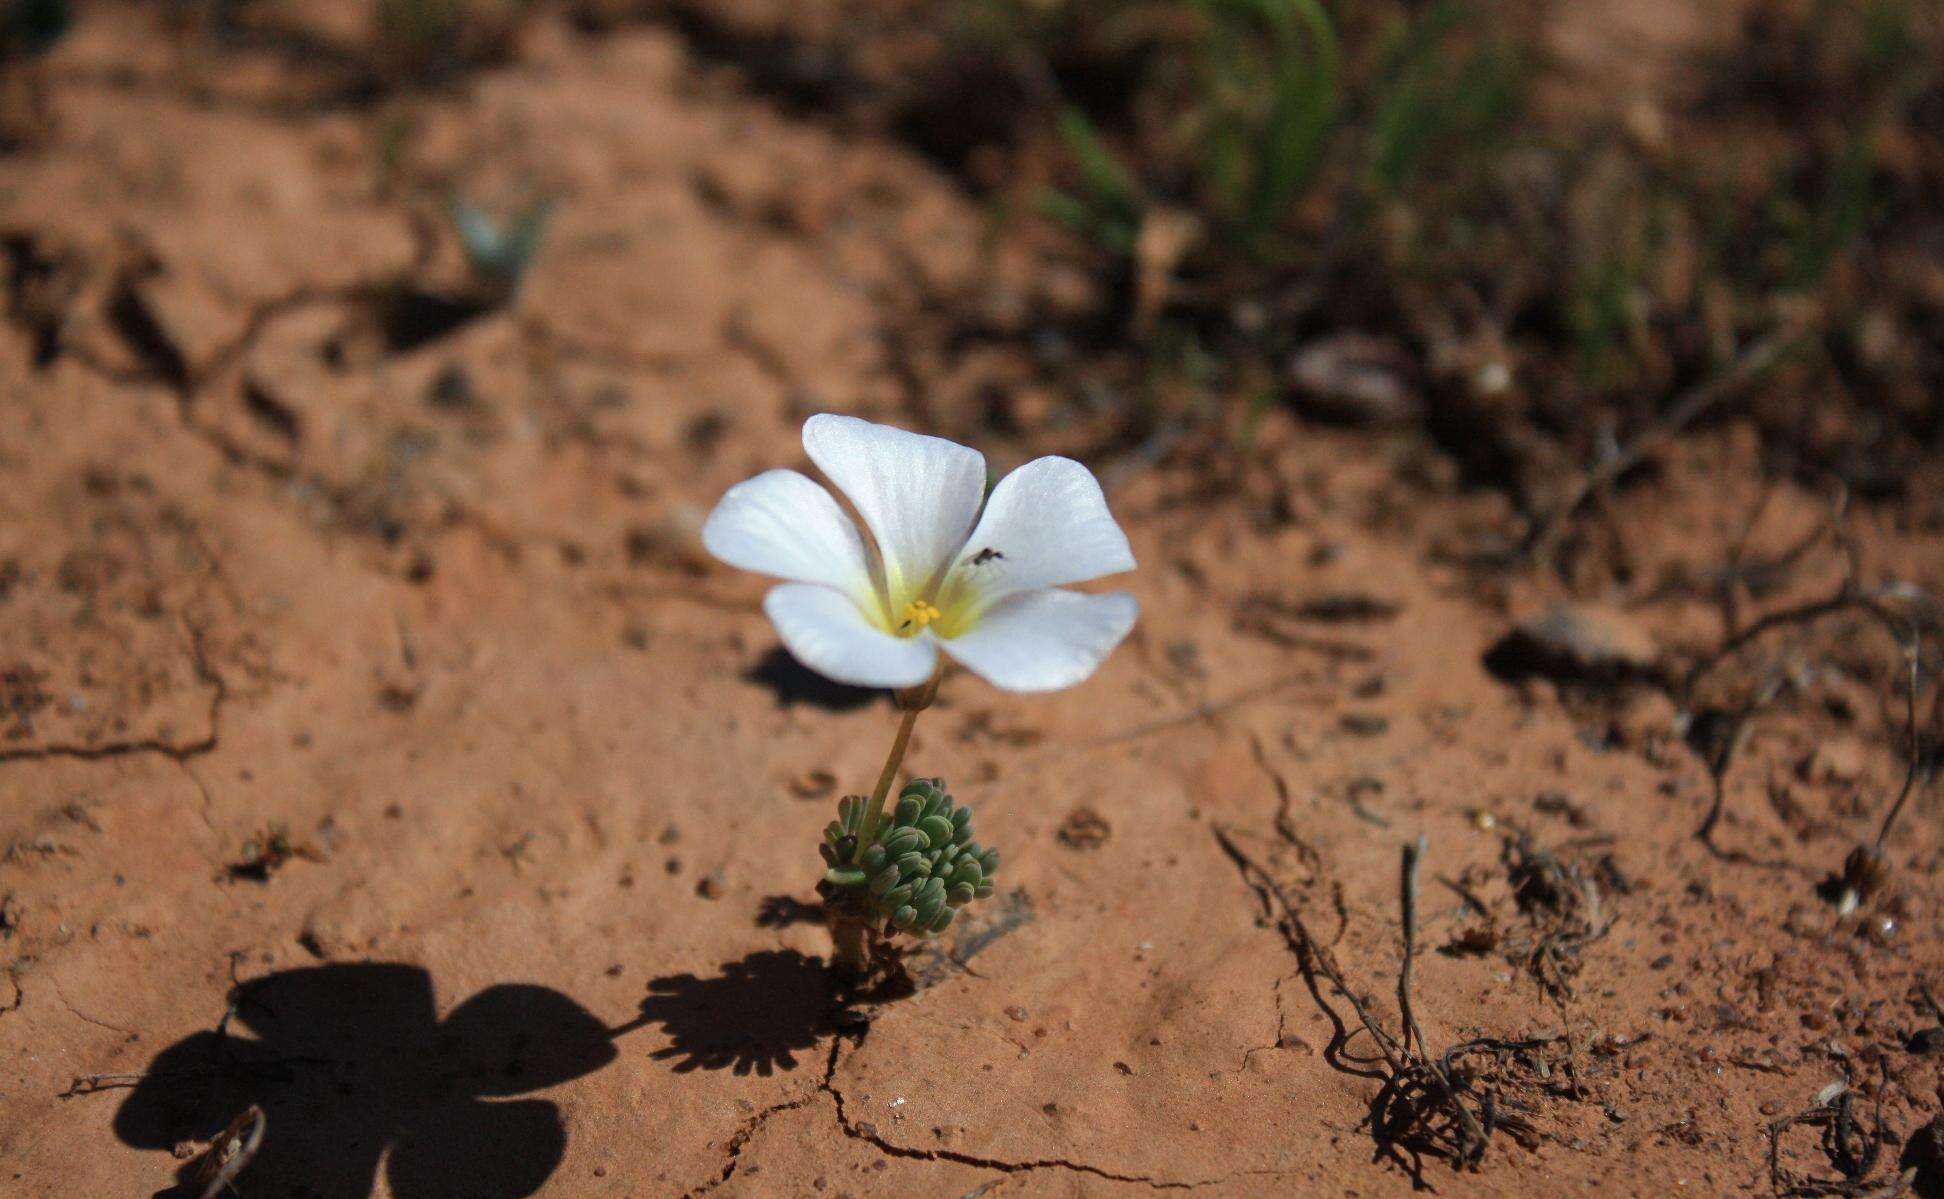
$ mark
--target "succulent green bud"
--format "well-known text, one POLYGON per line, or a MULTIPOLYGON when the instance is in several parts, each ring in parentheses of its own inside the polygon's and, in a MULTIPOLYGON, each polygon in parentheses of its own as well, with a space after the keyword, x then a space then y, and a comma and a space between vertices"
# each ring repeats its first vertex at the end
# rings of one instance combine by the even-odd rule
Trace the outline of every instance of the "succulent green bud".
POLYGON ((998 853, 973 839, 973 814, 971 808, 955 806, 941 778, 912 779, 900 792, 892 818, 874 830, 872 843, 857 851, 868 801, 852 795, 838 801, 838 819, 825 826, 818 848, 826 869, 816 891, 832 909, 883 921, 885 931, 930 936, 951 925, 956 909, 993 893, 998 853))
POLYGON ((942 845, 950 842, 955 832, 954 827, 947 818, 936 814, 923 817, 916 827, 926 835, 929 845, 942 845))

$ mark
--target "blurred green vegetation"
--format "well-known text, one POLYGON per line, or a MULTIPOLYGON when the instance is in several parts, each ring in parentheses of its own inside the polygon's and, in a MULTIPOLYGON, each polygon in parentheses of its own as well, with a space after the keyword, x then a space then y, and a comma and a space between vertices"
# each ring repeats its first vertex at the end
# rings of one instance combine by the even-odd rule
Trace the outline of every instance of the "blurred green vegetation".
MULTIPOLYGON (((1371 50, 1347 65, 1336 21, 1319 0, 1194 0, 1176 5, 1106 3, 1123 21, 1145 10, 1147 27, 1170 30, 1166 43, 1150 49, 1137 106, 1159 115, 1145 128, 1129 128, 1125 162, 1082 106, 1068 103, 1058 115, 1061 134, 1079 170, 1079 186, 1048 197, 1047 210, 1112 253, 1132 255, 1139 219, 1154 204, 1179 206, 1199 214, 1221 247, 1257 262, 1288 262, 1302 255, 1290 222, 1296 209, 1310 199, 1361 213, 1409 191, 1427 171, 1455 152, 1474 152, 1500 144, 1524 103, 1525 71, 1510 40, 1467 36, 1475 15, 1466 0, 1440 0, 1416 14, 1400 14, 1369 38, 1371 50)), ((1043 11, 1033 36, 1071 36, 1081 22, 1045 23, 1043 11)), ((1060 58, 1060 48, 1041 46, 1041 52, 1060 58)))
MULTIPOLYGON (((1599 93, 1597 82, 1562 80, 1544 36, 1544 6, 1477 0, 1377 0, 1356 6, 1319 0, 988 0, 977 30, 1036 81, 1055 150, 1040 206, 1102 262, 1118 314, 1146 362, 1134 390, 1151 397, 1158 375, 1205 378, 1212 360, 1228 373, 1216 386, 1253 397, 1300 347, 1344 330, 1384 338, 1422 365, 1413 382, 1434 403, 1473 413, 1511 406, 1525 427, 1583 457, 1594 438, 1649 421, 1680 387, 1731 366, 1738 352, 1787 325, 1803 334, 1795 382, 1867 406, 1891 403, 1916 441, 1944 444, 1936 396, 1944 370, 1923 339, 1944 325, 1921 281, 1906 295, 1876 285, 1914 272, 1892 246, 1921 232, 1944 204, 1944 7, 1918 0, 1750 0, 1733 39, 1691 48, 1667 67, 1676 79, 1653 101, 1599 93), (1144 235, 1185 215, 1196 235, 1186 241, 1144 235)), ((1252 428, 1259 401, 1235 423, 1252 428)))
MULTIPOLYGON (((288 30, 290 72, 336 73, 310 93, 369 110, 386 187, 410 195, 406 146, 421 93, 516 55, 520 31, 543 17, 589 39, 656 25, 793 117, 898 139, 992 205, 994 229, 1044 270, 1011 329, 1076 415, 1120 411, 1136 437, 1160 424, 1216 423, 1245 440, 1274 398, 1304 405, 1321 389, 1332 419, 1413 420, 1479 479, 1583 464, 1658 418, 1676 397, 1786 327, 1797 345, 1771 410, 1749 406, 1765 429, 1804 439, 1797 458, 1840 473, 1858 494, 1898 485, 1907 450, 1944 451, 1944 275, 1935 248, 1944 190, 1944 5, 1935 0, 1739 0, 1733 24, 1654 50, 1659 83, 1641 88, 1624 39, 1568 63, 1553 35, 1560 21, 1589 10, 1536 0, 975 0, 954 5, 848 0, 837 23, 769 0, 357 0, 370 19, 323 55, 315 31, 288 30), (1799 397, 1812 395, 1834 416, 1812 420, 1799 397)), ((476 275, 511 293, 545 216, 502 228, 452 212, 476 275)), ((180 0, 222 12, 238 46, 274 41, 282 9, 248 0, 180 0)), ((59 22, 24 17, 67 7, 19 0, 6 9, 14 52, 44 44, 59 22)))
POLYGON ((532 15, 533 0, 371 0, 371 65, 379 78, 393 85, 449 80, 470 67, 501 60, 522 23, 532 15))

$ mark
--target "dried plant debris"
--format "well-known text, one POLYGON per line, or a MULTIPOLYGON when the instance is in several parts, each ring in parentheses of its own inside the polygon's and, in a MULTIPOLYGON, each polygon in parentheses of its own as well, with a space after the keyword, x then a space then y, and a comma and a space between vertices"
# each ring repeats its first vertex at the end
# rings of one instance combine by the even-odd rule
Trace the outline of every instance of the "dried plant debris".
POLYGON ((1788 1199, 1799 1197, 1840 1196, 1850 1199, 1893 1199, 1908 1192, 1920 1172, 1915 1164, 1878 1174, 1884 1146, 1895 1138, 1886 1134, 1882 1121, 1882 1095, 1888 1084, 1887 1068, 1875 1092, 1874 1109, 1868 1130, 1861 1127, 1853 1111, 1855 1093, 1849 1078, 1825 1088, 1812 1108, 1775 1120, 1769 1127, 1769 1174, 1775 1193, 1788 1199), (1821 1129, 1820 1148, 1838 1178, 1814 1177, 1797 1173, 1781 1163, 1785 1134, 1800 1125, 1821 1129))
POLYGON ((1859 629, 1873 627, 1893 640, 1899 652, 1904 712, 1900 734, 1906 769, 1901 787, 1887 803, 1874 840, 1854 846, 1840 872, 1827 876, 1817 885, 1816 892, 1846 915, 1884 889, 1892 877, 1884 851, 1911 797, 1935 776, 1936 751, 1919 722, 1920 697, 1936 668, 1926 669, 1924 647, 1926 630, 1935 623, 1937 601, 1911 582, 1896 580, 1873 587, 1863 583, 1858 549, 1846 523, 1848 494, 1840 489, 1832 501, 1826 536, 1837 548, 1841 575, 1831 591, 1743 622, 1730 590, 1723 604, 1722 619, 1727 632, 1717 647, 1696 660, 1670 686, 1681 707, 1686 740, 1707 766, 1713 788, 1712 804, 1697 834, 1712 854, 1725 860, 1757 862, 1744 851, 1719 849, 1713 838, 1726 804, 1728 771, 1747 737, 1755 715, 1802 684, 1773 667, 1762 680, 1741 683, 1742 698, 1730 705, 1701 702, 1702 684, 1725 665, 1736 661, 1754 645, 1783 630, 1804 634, 1812 627, 1841 618, 1851 625, 1838 633, 1844 642, 1853 641, 1859 629))
POLYGON ((286 828, 280 825, 273 825, 250 837, 243 845, 241 859, 229 865, 226 871, 228 879, 267 883, 274 873, 296 858, 321 863, 327 860, 323 852, 310 842, 293 839, 286 828))
POLYGON ((1534 1110, 1507 1102, 1495 1071, 1458 1066, 1465 1056, 1490 1052, 1497 1061, 1508 1055, 1533 1054, 1562 1039, 1552 1035, 1522 1040, 1480 1038, 1461 1043, 1433 1057, 1414 1011, 1412 981, 1417 945, 1418 868, 1427 844, 1423 838, 1404 847, 1401 873, 1402 955, 1397 986, 1400 1033, 1395 1039, 1365 1022, 1391 1070, 1370 1106, 1368 1125, 1379 1152, 1398 1161, 1422 1184, 1421 1167, 1414 1158, 1428 1151, 1443 1156, 1461 1168, 1479 1168, 1494 1132, 1502 1130, 1528 1149, 1536 1147, 1540 1136, 1527 1117, 1534 1110))
MULTIPOLYGON (((1478 1169, 1495 1132, 1503 1132, 1530 1149, 1541 1136, 1529 1118, 1538 1109, 1505 1094, 1514 1065, 1541 1079, 1552 1076, 1556 1065, 1547 1053, 1565 1038, 1550 1033, 1524 1039, 1474 1038, 1436 1054, 1430 1051, 1413 1004, 1413 964, 1418 953, 1418 868, 1426 847, 1422 839, 1403 848, 1400 888, 1402 952, 1397 984, 1398 1032, 1392 1033, 1372 1013, 1374 1000, 1350 984, 1329 947, 1316 941, 1285 888, 1227 832, 1216 828, 1218 842, 1256 892, 1284 935, 1311 995, 1336 1030, 1322 1057, 1338 1070, 1381 1082, 1364 1119, 1379 1157, 1394 1162, 1424 1189, 1423 1156, 1437 1156, 1462 1169, 1478 1169), (1355 1035, 1353 1028, 1367 1036, 1380 1056, 1354 1059, 1344 1051, 1355 1035), (1355 1024, 1346 1021, 1334 1006, 1339 1000, 1348 1005, 1355 1024)), ((1572 1072, 1569 1053, 1562 1063, 1569 1078, 1572 1072)))
POLYGON ((1082 805, 1071 810, 1056 832, 1056 837, 1062 845, 1070 849, 1081 850, 1098 849, 1108 841, 1112 834, 1111 824, 1103 816, 1090 806, 1082 805))
POLYGON ((220 1133, 198 1160, 194 1176, 196 1181, 205 1184, 201 1199, 216 1199, 231 1188, 234 1181, 254 1158, 261 1144, 266 1128, 266 1118, 261 1108, 252 1104, 220 1133))
POLYGON ((1552 851, 1536 848, 1525 833, 1504 841, 1500 857, 1516 904, 1526 923, 1525 928, 1507 932, 1500 943, 1510 960, 1522 965, 1555 1000, 1573 996, 1573 979, 1581 969, 1580 951, 1606 934, 1613 921, 1604 901, 1603 890, 1624 891, 1628 884, 1609 854, 1590 862, 1577 858, 1563 859, 1552 851))

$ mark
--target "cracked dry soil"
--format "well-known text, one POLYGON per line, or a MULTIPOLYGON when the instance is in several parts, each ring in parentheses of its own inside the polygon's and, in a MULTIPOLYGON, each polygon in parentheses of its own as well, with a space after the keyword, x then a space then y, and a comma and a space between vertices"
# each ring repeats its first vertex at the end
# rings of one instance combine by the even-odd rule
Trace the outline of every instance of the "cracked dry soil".
MULTIPOLYGON (((504 64, 420 100, 402 166, 356 104, 280 102, 244 46, 236 70, 200 75, 137 5, 94 11, 44 66, 52 123, 44 143, 0 159, 0 231, 10 281, 0 363, 0 1045, 0 1192, 24 1196, 157 1194, 249 1102, 271 1111, 265 1154, 241 1179, 244 1196, 1121 1195, 1164 1189, 1231 1195, 1764 1194, 1768 1125, 1850 1070, 1901 1140, 1937 1113, 1938 1059, 1909 1047, 1942 962, 1937 808, 1925 795, 1890 846, 1890 891, 1841 918, 1811 888, 1867 829, 1903 769, 1875 691, 1766 716, 1739 752, 1716 857, 1694 837, 1711 785, 1651 685, 1588 694, 1496 679, 1483 663, 1513 619, 1557 597, 1538 575, 1478 583, 1433 552, 1440 536, 1490 502, 1445 491, 1395 517, 1404 468, 1383 446, 1269 414, 1246 468, 1269 486, 1210 490, 1201 463, 1170 460, 1118 478, 1114 501, 1142 563, 1136 636, 1081 690, 1023 699, 954 678, 908 759, 1005 831, 1007 900, 919 958, 917 994, 871 1010, 842 1008, 824 980, 825 933, 802 907, 831 800, 874 776, 892 724, 887 700, 815 685, 778 657, 754 580, 710 567, 694 543, 700 516, 730 482, 800 457, 796 427, 811 410, 853 411, 974 440, 999 467, 1080 445, 1058 427, 987 433, 972 402, 986 352, 911 328, 943 298, 1020 284, 973 201, 903 147, 781 112, 654 23, 589 40, 543 19, 504 64), (1550 1044, 1478 1067, 1508 1120, 1476 1171, 1372 1136, 1374 1046, 1335 1035, 1343 998, 1308 978, 1276 896, 1286 897, 1380 1020, 1396 1026, 1398 846, 1427 834, 1416 1009, 1434 1047, 1487 1037, 1550 1044), (399 177, 491 188, 531 181, 562 201, 543 253, 515 303, 430 330, 400 317, 402 280, 434 297, 455 278, 457 255, 399 177), (1506 865, 1520 833, 1596 880, 1602 926, 1561 965, 1506 865)), ((1647 565, 1716 563, 1761 489, 1754 450, 1729 426, 1679 449, 1618 520, 1647 565)), ((1944 555, 1922 521, 1876 510, 1857 517, 1861 551, 1936 592, 1944 555)), ((1695 651, 1717 635, 1700 603, 1638 611, 1664 649, 1695 651)), ((1785 485, 1769 504, 1763 542, 1785 547, 1824 513, 1820 497, 1785 485)), ((1829 1173, 1806 1136, 1786 1160, 1829 1173)))

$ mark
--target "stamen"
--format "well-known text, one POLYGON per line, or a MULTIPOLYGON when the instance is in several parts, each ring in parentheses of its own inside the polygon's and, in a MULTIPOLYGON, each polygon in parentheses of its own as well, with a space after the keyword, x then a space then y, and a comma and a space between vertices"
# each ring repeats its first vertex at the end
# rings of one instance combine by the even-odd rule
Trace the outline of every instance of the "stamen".
POLYGON ((938 608, 928 601, 921 599, 910 601, 902 615, 904 619, 900 627, 901 632, 915 627, 921 629, 940 619, 941 614, 938 608))

